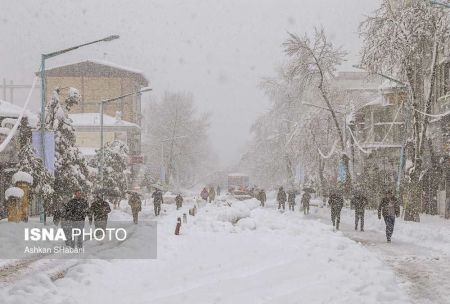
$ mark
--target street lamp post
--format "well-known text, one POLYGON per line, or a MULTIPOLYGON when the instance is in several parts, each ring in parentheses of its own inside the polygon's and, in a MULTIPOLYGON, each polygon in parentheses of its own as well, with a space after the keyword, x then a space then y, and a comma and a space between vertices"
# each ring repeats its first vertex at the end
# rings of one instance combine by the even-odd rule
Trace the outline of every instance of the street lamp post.
MULTIPOLYGON (((106 42, 114 40, 119 38, 119 35, 112 35, 107 37, 97 40, 75 46, 61 50, 45 54, 41 54, 41 64, 40 68, 41 86, 41 115, 40 119, 41 147, 42 159, 44 167, 46 166, 45 159, 45 138, 44 140, 45 132, 45 117, 46 95, 46 84, 45 63, 46 59, 52 58, 57 56, 77 49, 82 47, 101 42, 106 42)), ((46 223, 46 214, 44 209, 42 222, 46 223)))
POLYGON ((104 164, 104 118, 103 120, 104 114, 104 105, 108 103, 122 99, 126 97, 147 92, 152 90, 153 89, 147 87, 137 91, 119 96, 112 98, 100 101, 99 103, 100 105, 100 150, 101 154, 99 170, 100 172, 101 194, 103 199, 104 187, 104 176, 103 172, 104 164))

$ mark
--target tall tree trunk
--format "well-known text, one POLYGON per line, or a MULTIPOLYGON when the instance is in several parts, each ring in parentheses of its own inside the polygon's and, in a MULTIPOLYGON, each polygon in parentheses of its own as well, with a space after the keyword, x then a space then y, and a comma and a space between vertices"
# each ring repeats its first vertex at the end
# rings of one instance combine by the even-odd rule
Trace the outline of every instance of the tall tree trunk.
MULTIPOLYGON (((422 111, 424 109, 419 109, 424 94, 417 96, 415 89, 411 89, 413 103, 412 107, 414 120, 414 137, 415 141, 414 162, 414 173, 410 175, 410 181, 407 187, 409 191, 408 199, 405 206, 405 215, 404 219, 407 221, 420 221, 420 217, 422 198, 423 187, 420 178, 423 168, 423 157, 425 148, 426 134, 429 122, 429 117, 421 114, 416 110, 422 111)), ((431 68, 429 82, 429 89, 425 100, 425 113, 431 114, 432 94, 435 84, 435 78, 437 66, 438 48, 437 40, 435 38, 433 49, 431 68)), ((413 72, 410 70, 407 75, 411 88, 415 84, 417 85, 417 81, 414 78, 413 72)), ((421 86, 424 84, 418 84, 421 86)))

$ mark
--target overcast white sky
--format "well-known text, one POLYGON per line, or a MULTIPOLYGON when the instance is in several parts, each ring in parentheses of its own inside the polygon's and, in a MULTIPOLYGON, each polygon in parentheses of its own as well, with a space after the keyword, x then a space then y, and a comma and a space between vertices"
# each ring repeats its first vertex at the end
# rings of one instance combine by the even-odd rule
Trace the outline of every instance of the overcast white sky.
MULTIPOLYGON (((0 0, 0 78, 11 79, 18 83, 31 83, 34 71, 39 67, 40 54, 60 49, 113 34, 120 34, 120 40, 87 47, 48 61, 48 67, 78 60, 101 59, 142 70, 151 83, 154 95, 160 96, 166 90, 184 90, 193 92, 198 111, 211 113, 211 139, 222 164, 228 165, 238 161, 244 145, 250 138, 249 127, 258 115, 267 109, 268 101, 257 85, 261 78, 272 75, 275 67, 284 60, 281 47, 287 31, 299 33, 310 32, 314 26, 323 25, 336 44, 344 46, 350 53, 348 67, 355 63, 360 43, 357 32, 359 22, 377 7, 379 0, 139 0, 18 0, 14 1, 0 0)), ((33 108, 37 107, 39 98, 35 98, 33 108)))

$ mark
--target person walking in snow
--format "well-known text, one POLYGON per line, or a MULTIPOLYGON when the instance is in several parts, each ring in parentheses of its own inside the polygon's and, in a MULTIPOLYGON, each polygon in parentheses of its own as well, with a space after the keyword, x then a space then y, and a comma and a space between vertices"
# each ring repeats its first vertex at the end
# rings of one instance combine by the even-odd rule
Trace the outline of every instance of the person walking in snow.
MULTIPOLYGON (((90 223, 94 222, 96 230, 97 229, 101 229, 105 234, 107 225, 108 215, 111 211, 111 209, 109 203, 102 199, 101 195, 98 195, 95 201, 91 204, 90 211, 89 221, 90 223)), ((98 233, 100 232, 95 232, 98 233)))
POLYGON ((366 196, 364 195, 359 191, 355 191, 353 195, 351 200, 351 204, 355 209, 355 231, 356 229, 357 231, 359 222, 360 222, 360 230, 364 232, 364 218, 365 208, 368 204, 368 200, 366 196))
POLYGON ((209 194, 208 190, 207 190, 205 186, 200 194, 201 198, 206 201, 208 200, 209 194))
POLYGON ((289 190, 288 197, 288 204, 289 210, 290 210, 294 211, 295 201, 296 196, 295 191, 296 190, 291 190, 290 192, 289 190))
POLYGON ((267 197, 266 199, 266 194, 264 190, 265 189, 260 189, 258 193, 256 198, 260 201, 260 204, 263 208, 265 205, 265 204, 267 197))
POLYGON ((328 203, 330 205, 331 209, 331 218, 333 226, 333 229, 339 230, 340 218, 341 211, 343 207, 344 201, 341 191, 337 190, 334 190, 331 194, 329 198, 328 203))
POLYGON ((128 203, 130 206, 132 211, 133 219, 133 223, 136 224, 138 223, 138 214, 142 209, 142 203, 138 193, 134 192, 131 192, 130 195, 128 203))
POLYGON ((279 206, 278 204, 278 209, 281 209, 282 206, 283 210, 285 210, 286 194, 286 193, 281 185, 277 194, 277 199, 279 206))
POLYGON ((386 225, 386 234, 387 242, 390 243, 392 235, 394 230, 395 220, 396 217, 399 217, 400 213, 400 207, 397 199, 391 190, 387 190, 385 195, 382 199, 378 207, 378 217, 380 220, 382 215, 386 225))
POLYGON ((221 190, 220 185, 217 185, 216 193, 218 195, 216 196, 220 196, 221 190))
POLYGON ((74 228, 82 230, 84 227, 86 216, 89 216, 90 210, 88 202, 83 198, 82 194, 81 189, 77 189, 74 194, 74 198, 63 204, 61 212, 62 220, 62 227, 66 237, 66 245, 75 248, 83 248, 83 240, 79 235, 74 241, 72 234, 74 228))
POLYGON ((176 206, 177 210, 182 207, 183 199, 183 198, 180 193, 176 196, 175 200, 176 204, 176 206))
POLYGON ((308 214, 309 214, 310 202, 311 196, 309 192, 307 191, 305 191, 302 196, 301 201, 303 209, 305 215, 308 214))
POLYGON ((154 201, 154 208, 155 216, 159 216, 160 214, 161 209, 161 205, 163 202, 163 195, 161 190, 157 188, 156 188, 152 195, 152 197, 154 201))
POLYGON ((209 198, 209 203, 211 203, 215 200, 216 194, 216 193, 213 186, 211 186, 209 190, 208 196, 209 198))

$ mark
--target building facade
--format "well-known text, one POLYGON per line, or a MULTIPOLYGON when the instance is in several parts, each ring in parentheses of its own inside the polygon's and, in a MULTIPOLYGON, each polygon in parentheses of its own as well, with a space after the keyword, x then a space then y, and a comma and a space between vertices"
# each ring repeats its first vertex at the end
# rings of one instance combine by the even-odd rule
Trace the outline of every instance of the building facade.
MULTIPOLYGON (((69 114, 78 121, 74 125, 76 130, 77 142, 85 154, 93 153, 93 149, 100 147, 100 120, 99 116, 100 108, 100 101, 138 91, 148 86, 148 81, 143 74, 139 71, 107 62, 94 60, 89 60, 52 68, 46 71, 46 99, 51 100, 53 90, 58 87, 60 88, 73 87, 79 90, 81 97, 79 104, 72 107, 69 114), (83 118, 89 120, 83 122, 83 118)), ((104 105, 104 119, 109 121, 110 125, 105 127, 105 134, 106 141, 113 139, 121 139, 128 144, 130 153, 130 162, 132 177, 140 170, 140 165, 143 159, 141 145, 141 125, 142 121, 141 106, 141 94, 135 94, 104 105)), ((66 98, 67 90, 62 90, 61 99, 66 98)))

